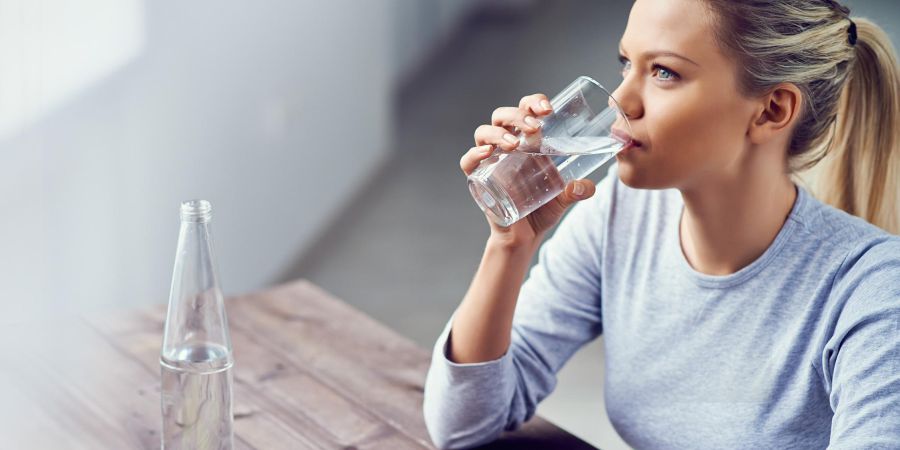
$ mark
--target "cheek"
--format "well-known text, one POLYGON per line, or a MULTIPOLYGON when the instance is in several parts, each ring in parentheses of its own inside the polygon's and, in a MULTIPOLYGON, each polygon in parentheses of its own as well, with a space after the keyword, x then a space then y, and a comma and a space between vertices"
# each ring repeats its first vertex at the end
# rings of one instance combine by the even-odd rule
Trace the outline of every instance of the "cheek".
POLYGON ((699 163, 698 158, 708 159, 720 154, 729 152, 741 143, 745 130, 738 126, 740 113, 731 102, 711 95, 692 94, 678 98, 674 96, 647 110, 647 121, 653 149, 659 149, 659 156, 673 163, 681 161, 699 163))
POLYGON ((716 172, 730 165, 743 150, 746 143, 749 115, 745 104, 733 94, 727 95, 712 95, 708 93, 723 91, 706 89, 701 92, 694 92, 677 99, 674 95, 652 111, 648 111, 647 123, 650 130, 652 147, 659 147, 658 155, 664 168, 673 171, 672 175, 684 179, 702 172, 716 172))
POLYGON ((743 147, 746 131, 743 107, 727 97, 716 97, 698 89, 692 92, 686 91, 669 95, 656 94, 646 98, 644 116, 647 135, 651 144, 650 149, 643 160, 625 161, 620 165, 623 183, 633 187, 656 188, 676 187, 699 173, 713 171, 728 164, 743 147))

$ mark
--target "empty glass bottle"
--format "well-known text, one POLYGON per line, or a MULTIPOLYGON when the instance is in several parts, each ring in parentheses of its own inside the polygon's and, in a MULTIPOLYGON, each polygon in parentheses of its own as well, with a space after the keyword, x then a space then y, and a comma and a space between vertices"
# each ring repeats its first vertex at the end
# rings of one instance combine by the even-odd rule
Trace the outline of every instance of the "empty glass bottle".
POLYGON ((233 357, 222 292, 219 284, 210 230, 211 204, 204 200, 192 200, 181 203, 181 225, 161 353, 162 397, 161 403, 163 420, 162 449, 216 450, 233 449, 232 374, 233 357))

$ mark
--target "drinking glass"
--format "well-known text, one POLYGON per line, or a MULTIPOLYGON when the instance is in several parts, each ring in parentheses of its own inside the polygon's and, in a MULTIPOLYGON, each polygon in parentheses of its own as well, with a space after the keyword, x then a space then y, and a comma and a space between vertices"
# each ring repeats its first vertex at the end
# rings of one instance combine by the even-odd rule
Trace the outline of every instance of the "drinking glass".
POLYGON ((490 219, 501 226, 509 226, 561 194, 568 182, 584 178, 612 158, 631 141, 632 132, 629 123, 611 94, 591 77, 580 76, 551 100, 552 112, 539 120, 540 130, 529 135, 519 132, 519 146, 513 151, 503 151, 498 148, 467 177, 469 190, 478 205, 490 219))

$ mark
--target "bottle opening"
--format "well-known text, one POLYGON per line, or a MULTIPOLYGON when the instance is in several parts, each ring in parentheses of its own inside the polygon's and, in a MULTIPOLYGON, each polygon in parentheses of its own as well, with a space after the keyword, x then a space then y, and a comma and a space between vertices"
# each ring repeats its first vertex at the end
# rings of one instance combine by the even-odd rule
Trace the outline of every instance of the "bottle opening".
POLYGON ((211 218, 211 205, 209 201, 198 199, 194 199, 181 202, 181 218, 183 221, 204 222, 208 222, 211 218))

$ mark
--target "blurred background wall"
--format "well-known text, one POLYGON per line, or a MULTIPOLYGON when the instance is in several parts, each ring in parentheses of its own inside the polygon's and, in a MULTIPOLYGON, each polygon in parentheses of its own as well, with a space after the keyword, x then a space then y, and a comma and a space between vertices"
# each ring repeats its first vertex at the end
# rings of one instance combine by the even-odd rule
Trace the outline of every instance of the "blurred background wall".
MULTIPOLYGON (((269 0, 258 2, 196 0, 191 2, 126 0, 0 0, 0 241, 0 325, 14 323, 29 314, 159 304, 167 298, 178 228, 178 205, 182 199, 205 198, 213 203, 218 259, 225 292, 234 294, 301 277, 309 279, 425 346, 429 347, 464 293, 479 260, 489 228, 468 195, 457 158, 472 145, 472 133, 499 106, 516 104, 521 96, 540 91, 552 95, 578 75, 591 75, 613 89, 619 80, 616 47, 632 3, 627 0, 395 0, 353 1, 269 0)), ((602 448, 626 448, 604 418, 602 340, 585 347, 562 371, 558 388, 538 412, 602 448)), ((855 15, 872 16, 897 42, 900 12, 892 0, 847 0, 855 15)))
POLYGON ((200 197, 213 201, 222 277, 231 293, 259 288, 268 284, 330 224, 336 220, 352 198, 388 158, 394 94, 398 86, 479 2, 394 0, 317 2, 276 0, 249 4, 241 1, 147 2, 138 0, 26 1, 0 1, 0 144, 4 157, 0 175, 4 187, 0 200, 8 214, 0 229, 4 253, 0 291, 4 298, 41 298, 36 304, 137 304, 165 300, 177 228, 177 211, 179 200, 200 197))

